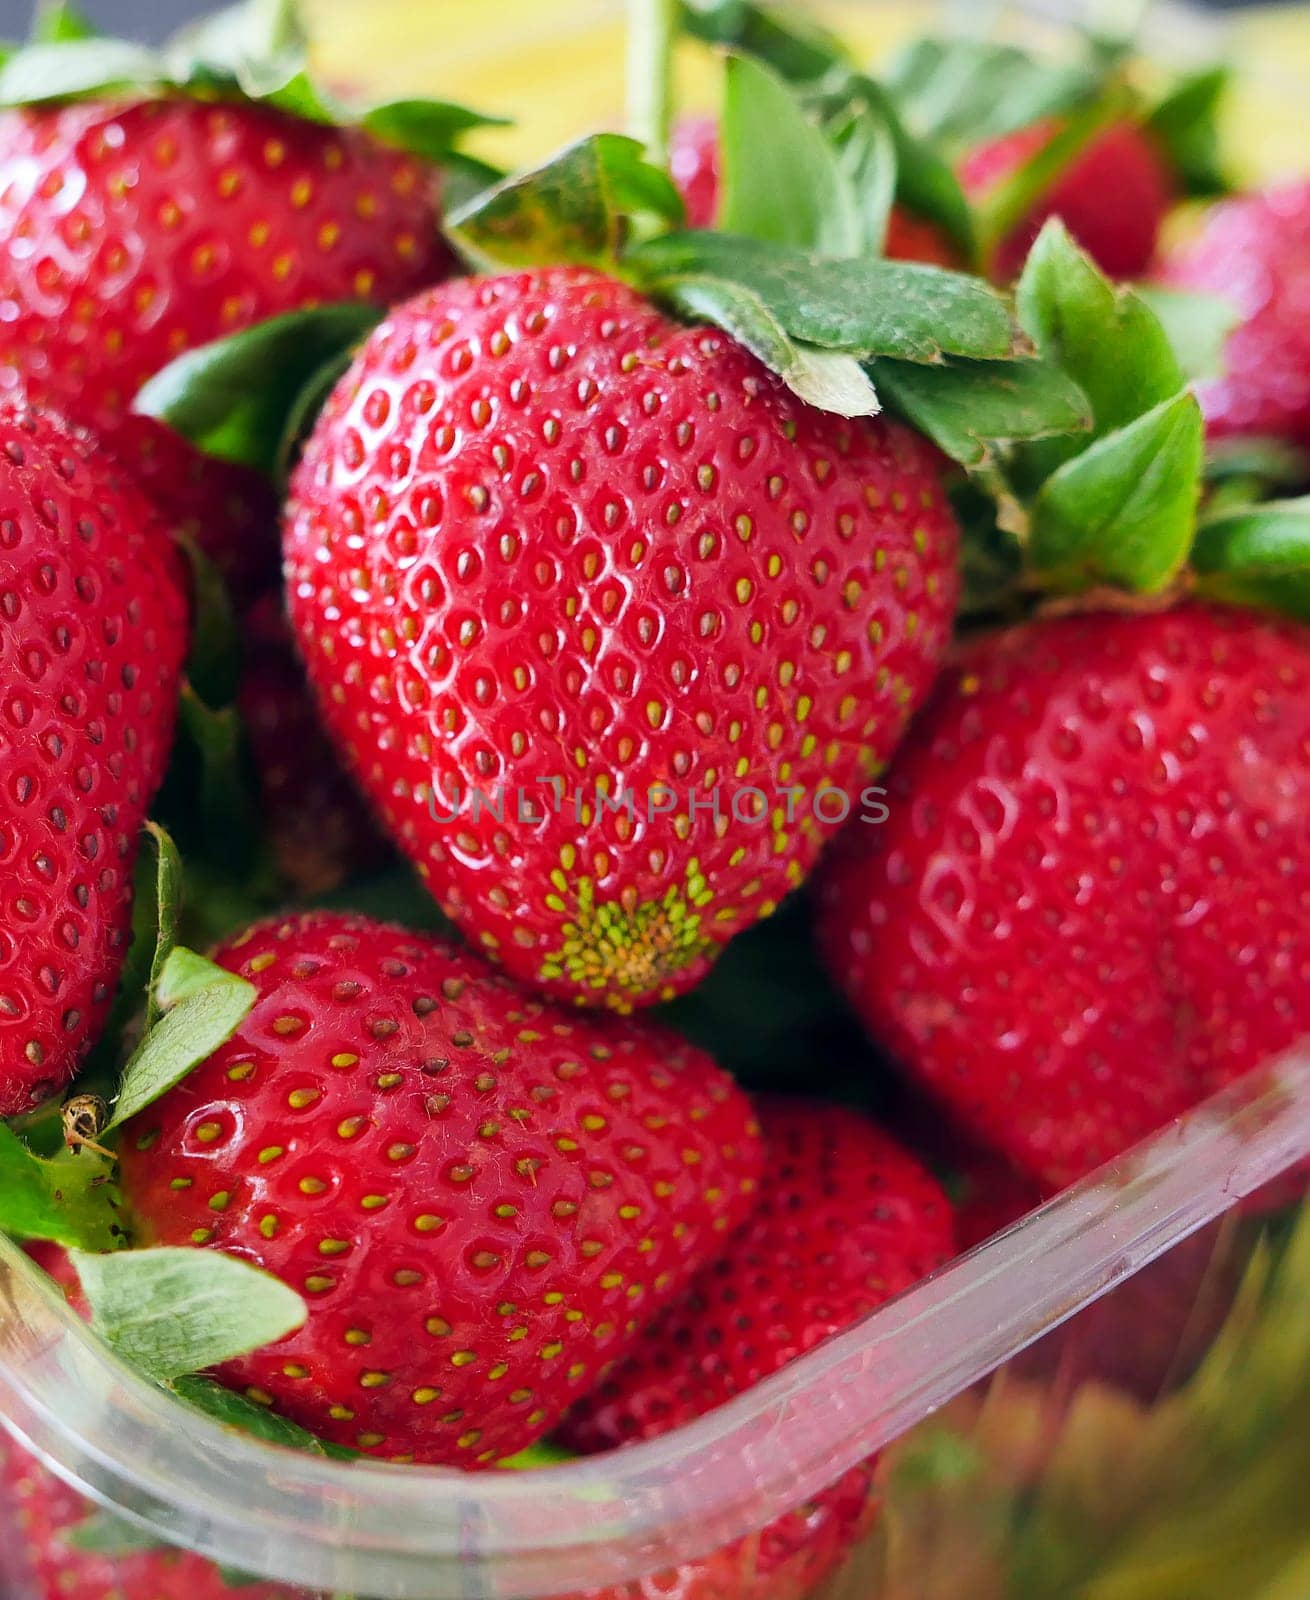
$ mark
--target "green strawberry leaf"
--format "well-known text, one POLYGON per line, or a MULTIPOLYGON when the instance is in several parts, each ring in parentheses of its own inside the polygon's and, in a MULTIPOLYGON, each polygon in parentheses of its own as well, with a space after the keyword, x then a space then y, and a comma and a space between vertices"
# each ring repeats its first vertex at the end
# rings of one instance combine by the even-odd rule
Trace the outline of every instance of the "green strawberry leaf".
POLYGON ((201 840, 222 841, 222 854, 230 871, 241 877, 250 871, 259 854, 260 838, 248 771, 242 725, 235 707, 210 708, 185 681, 179 698, 179 728, 185 739, 178 742, 186 748, 180 752, 193 762, 193 813, 187 820, 197 824, 201 840))
POLYGON ((1047 588, 1076 591, 1103 581, 1151 593, 1164 587, 1185 563, 1193 535, 1204 442, 1203 420, 1195 397, 1185 392, 1152 408, 1125 426, 1096 440, 1081 454, 1061 465, 1043 484, 1032 506, 1028 563, 1047 588))
POLYGON ((427 160, 444 160, 465 131, 502 121, 453 104, 413 100, 377 103, 339 98, 316 83, 309 69, 308 44, 294 0, 246 0, 183 28, 159 50, 100 36, 69 6, 55 4, 41 16, 33 41, 13 52, 0 70, 0 105, 36 104, 119 91, 150 95, 175 90, 202 98, 244 96, 303 119, 329 125, 362 127, 384 142, 427 160))
POLYGON ((12 1128, 0 1122, 0 1229, 16 1238, 48 1240, 64 1246, 107 1251, 117 1249, 124 1238, 117 1211, 117 1194, 111 1181, 112 1164, 91 1150, 63 1151, 46 1160, 35 1155, 12 1128))
POLYGON ((1190 558, 1196 592, 1227 602, 1270 609, 1304 620, 1310 620, 1310 495, 1296 499, 1267 502, 1203 518, 1197 531, 1190 558))
POLYGON ((107 1511, 93 1511, 85 1520, 61 1534, 61 1542, 69 1548, 88 1554, 119 1558, 156 1550, 167 1550, 170 1546, 152 1534, 107 1511))
POLYGON ((31 43, 56 43, 99 37, 99 30, 85 15, 64 0, 41 0, 35 11, 30 38, 31 43))
POLYGON ((344 302, 274 317, 242 332, 185 353, 149 380, 136 397, 134 407, 174 428, 206 454, 271 473, 275 470, 284 422, 305 385, 312 380, 326 362, 358 343, 381 319, 382 311, 366 305, 344 302))
POLYGON ((287 485, 320 413, 337 384, 349 369, 355 353, 347 348, 324 362, 305 382, 286 413, 274 458, 273 477, 278 484, 287 485))
POLYGON ((1032 360, 998 361, 950 360, 940 365, 926 365, 884 358, 874 361, 868 369, 881 401, 934 441, 945 454, 966 467, 981 468, 994 459, 998 445, 1091 430, 1091 406, 1081 389, 1065 374, 1047 362, 1032 360))
POLYGON ((945 354, 990 360, 1015 355, 1021 342, 1005 301, 980 279, 930 266, 873 259, 829 260, 775 244, 708 232, 686 232, 649 240, 629 255, 626 265, 631 274, 657 294, 665 281, 690 275, 720 278, 740 284, 763 302, 794 341, 866 358, 883 355, 916 362, 939 362, 945 354))
POLYGON ((1186 382, 1198 382, 1220 376, 1224 369, 1224 354, 1227 337, 1242 320, 1241 312, 1232 302, 1216 295, 1171 288, 1151 282, 1136 286, 1135 293, 1157 318, 1164 330, 1186 382))
MULTIPOLYGON (((813 97, 813 103, 821 109, 829 136, 842 150, 846 127, 862 130, 861 137, 881 143, 884 137, 891 143, 895 198, 912 214, 939 226, 967 260, 972 262, 975 245, 972 209, 951 166, 929 142, 915 137, 907 130, 888 91, 871 77, 838 71, 831 76, 813 97)), ((881 191, 876 188, 872 199, 861 189, 862 174, 854 174, 857 199, 866 218, 881 202, 881 191)), ((869 230, 869 245, 881 249, 881 234, 869 230)))
POLYGON ((723 232, 841 258, 860 254, 866 244, 855 189, 832 144, 805 112, 796 96, 772 70, 747 57, 733 56, 727 62, 720 139, 722 178, 719 224, 723 232))
POLYGON ((90 1308, 92 1328, 130 1364, 161 1384, 216 1366, 280 1340, 304 1325, 308 1311, 301 1297, 277 1279, 232 1256, 213 1250, 165 1248, 124 1251, 109 1255, 69 1251, 90 1308))
POLYGON ((1227 193, 1233 187, 1221 160, 1218 115, 1232 76, 1227 66, 1215 65, 1181 77, 1146 115, 1144 124, 1162 147, 1188 195, 1203 198, 1227 193))
POLYGON ((744 286, 717 277, 688 275, 663 281, 660 291, 676 310, 691 318, 709 321, 730 334, 772 369, 804 402, 845 417, 875 414, 880 407, 872 385, 855 357, 800 344, 790 338, 764 301, 744 286))
POLYGON ((1093 59, 1046 63, 1018 47, 965 37, 949 40, 922 37, 895 58, 886 79, 909 128, 920 137, 956 147, 981 143, 1049 117, 1066 115, 1098 95, 1103 68, 1093 59))
POLYGON ((155 847, 156 859, 154 908, 155 937, 149 967, 146 1004, 145 1023, 147 1030, 158 1021, 165 1003, 161 995, 167 970, 177 944, 183 893, 183 868, 181 858, 173 841, 166 831, 153 822, 147 822, 146 830, 155 847))
POLYGON ((1310 482, 1310 454, 1279 438, 1260 436, 1236 437, 1207 441, 1206 474, 1208 480, 1220 484, 1232 478, 1252 479, 1271 487, 1293 489, 1310 482))
POLYGON ((884 255, 889 221, 897 187, 897 153, 895 136, 887 120, 866 107, 848 103, 825 125, 824 133, 834 153, 839 172, 854 200, 861 249, 850 253, 884 255))
POLYGON ((747 0, 687 0, 682 9, 682 26, 688 34, 710 44, 727 47, 761 60, 783 78, 792 82, 805 82, 819 78, 835 65, 847 62, 846 50, 838 39, 792 8, 785 11, 751 3, 747 0))
POLYGON ((614 271, 634 221, 652 218, 675 225, 683 218, 682 202, 668 174, 645 161, 640 143, 621 135, 605 133, 585 138, 567 147, 544 166, 512 176, 447 215, 446 233, 475 266, 488 269, 524 267, 546 261, 575 262, 614 271))
POLYGON ((216 567, 194 539, 182 533, 175 533, 190 564, 193 607, 192 634, 186 669, 188 679, 207 705, 220 706, 229 703, 235 695, 241 662, 240 636, 234 609, 226 585, 216 567))
POLYGON ((186 1403, 223 1425, 235 1428, 267 1443, 302 1452, 344 1460, 357 1460, 358 1453, 345 1448, 328 1444, 294 1423, 211 1379, 190 1375, 176 1377, 169 1386, 186 1403))
POLYGON ((161 964, 153 994, 158 1014, 125 1067, 109 1129, 119 1127, 177 1084, 232 1036, 254 1004, 256 992, 252 984, 180 946, 171 949, 161 964))
POLYGON ((7 108, 41 104, 91 94, 102 94, 159 82, 159 61, 154 51, 128 41, 105 38, 75 38, 30 44, 14 51, 0 68, 0 107, 7 108))
POLYGON ((512 1456, 496 1463, 497 1470, 530 1471, 563 1464, 577 1459, 576 1453, 549 1440, 541 1440, 512 1456))
POLYGON ((1020 321, 1041 354, 1076 381, 1092 403, 1095 438, 1115 430, 1181 391, 1184 379, 1168 337, 1156 316, 1132 290, 1112 285, 1071 238, 1061 220, 1050 219, 1033 245, 1017 287, 1017 308, 1020 321))

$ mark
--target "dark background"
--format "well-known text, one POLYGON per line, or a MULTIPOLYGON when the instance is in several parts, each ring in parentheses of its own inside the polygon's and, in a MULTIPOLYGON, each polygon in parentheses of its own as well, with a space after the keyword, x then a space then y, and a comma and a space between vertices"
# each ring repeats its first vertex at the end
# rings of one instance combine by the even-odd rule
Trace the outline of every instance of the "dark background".
MULTIPOLYGON (((106 31, 138 35, 148 39, 161 38, 174 27, 191 17, 215 8, 218 0, 209 3, 205 0, 82 0, 81 9, 106 31)), ((30 9, 27 0, 0 0, 0 38, 21 38, 26 32, 30 9)), ((1248 0, 1207 0, 1212 7, 1248 3, 1248 0)), ((440 0, 429 0, 435 6, 440 0)))

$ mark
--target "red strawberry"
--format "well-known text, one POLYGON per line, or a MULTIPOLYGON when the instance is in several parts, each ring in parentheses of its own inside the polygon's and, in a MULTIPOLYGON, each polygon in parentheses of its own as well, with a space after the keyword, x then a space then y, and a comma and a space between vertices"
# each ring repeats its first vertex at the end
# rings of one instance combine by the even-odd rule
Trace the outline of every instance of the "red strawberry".
POLYGON ((641 1328, 719 1248, 750 1206, 761 1160, 749 1104, 707 1057, 664 1033, 620 1021, 580 1021, 520 992, 459 949, 360 918, 320 913, 254 926, 215 957, 256 984, 260 998, 232 1040, 124 1131, 123 1185, 145 1241, 223 1248, 258 1263, 307 1296, 311 1314, 304 1330, 220 1373, 324 1438, 380 1455, 471 1467, 511 1455, 548 1430, 605 1363, 626 1352, 641 1328))
POLYGON ((1310 876, 1305 845, 1310 803, 1310 636, 1303 628, 1247 613, 1189 604, 1157 615, 1087 615, 1040 621, 987 638, 970 648, 923 714, 892 778, 891 819, 880 828, 852 826, 823 871, 817 931, 831 968, 873 1034, 974 1133, 1036 1179, 1059 1186, 1092 1169, 1302 1035, 1310 1023, 1310 876))
MULTIPOLYGON (((718 123, 713 117, 684 117, 675 124, 670 142, 669 159, 670 172, 685 204, 687 226, 700 229, 715 226, 720 192, 718 123)), ((889 259, 921 262, 957 269, 961 266, 959 253, 944 233, 933 223, 918 217, 898 204, 890 212, 883 254, 889 259)))
POLYGON ((238 700, 259 785, 263 826, 282 877, 303 897, 325 893, 353 875, 384 864, 390 854, 358 792, 342 766, 324 730, 286 624, 280 595, 267 595, 250 610, 243 623, 244 660, 238 700))
POLYGON ((108 458, 52 418, 0 410, 0 822, 0 889, 5 910, 0 935, 0 1118, 22 1112, 68 1083, 105 1019, 130 933, 130 893, 139 833, 163 774, 171 739, 188 627, 183 566, 153 508, 108 458))
POLYGON ((286 532, 289 609, 328 723, 370 798, 450 916, 516 975, 577 1001, 626 1008, 690 987, 730 936, 771 910, 806 873, 843 798, 815 798, 822 784, 844 789, 852 809, 932 678, 954 609, 956 531, 930 447, 896 423, 841 420, 806 406, 724 334, 674 323, 626 286, 578 267, 447 284, 395 311, 366 344, 321 416, 296 476, 286 532))
POLYGON ((79 1550, 67 1537, 96 1510, 29 1454, 0 1434, 0 1591, 10 1600, 236 1600, 292 1600, 299 1593, 271 1583, 243 1584, 238 1590, 229 1586, 212 1563, 196 1555, 179 1551, 147 1550, 128 1555, 110 1556, 79 1550))
MULTIPOLYGON (((560 1437, 585 1453, 660 1435, 727 1402, 925 1276, 954 1255, 951 1209, 939 1186, 913 1158, 867 1120, 845 1108, 767 1098, 758 1103, 766 1144, 767 1175, 759 1206, 724 1258, 700 1274, 690 1292, 651 1327, 636 1352, 570 1414, 560 1437)), ((811 1503, 775 1521, 760 1536, 750 1580, 738 1592, 745 1597, 805 1596, 832 1571, 867 1524, 871 1513, 872 1461, 853 1468, 811 1503)))
POLYGON ((117 447, 174 519, 201 518, 204 543, 221 566, 241 579, 267 555, 247 548, 253 532, 268 541, 270 500, 252 475, 198 464, 191 454, 159 440, 157 425, 126 422, 131 401, 145 381, 180 353, 263 320, 318 302, 360 299, 386 303, 437 277, 447 258, 438 238, 433 173, 422 164, 359 133, 310 123, 253 103, 216 104, 176 96, 132 103, 92 101, 12 112, 0 117, 0 388, 16 388, 89 424, 117 447))
MULTIPOLYGON (((1092 139, 1016 229, 999 244, 994 263, 995 276, 1005 282, 1018 275, 1031 245, 1047 219, 1056 215, 1108 276, 1121 279, 1141 276, 1153 260, 1161 223, 1173 200, 1173 186, 1166 161, 1147 133, 1133 123, 1119 121, 1092 139)), ((960 166, 960 180, 972 199, 981 200, 1041 151, 1057 133, 1059 125, 1048 119, 981 144, 966 156, 960 166)))
POLYGON ((1233 302, 1245 320, 1227 339, 1223 376, 1201 385, 1198 391, 1212 437, 1252 434, 1281 436, 1310 449, 1310 183, 1309 179, 1213 206, 1198 232, 1169 253, 1162 272, 1166 280, 1182 288, 1214 293, 1233 302))

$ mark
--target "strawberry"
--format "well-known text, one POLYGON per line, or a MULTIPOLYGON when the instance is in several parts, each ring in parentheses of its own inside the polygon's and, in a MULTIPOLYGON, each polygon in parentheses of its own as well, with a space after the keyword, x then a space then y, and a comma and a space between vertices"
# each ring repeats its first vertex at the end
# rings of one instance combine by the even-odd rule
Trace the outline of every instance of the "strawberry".
POLYGON ((1200 385, 1199 394, 1212 438, 1250 434, 1278 436, 1310 449, 1310 190, 1308 180, 1229 200, 1212 208, 1196 233, 1169 251, 1161 272, 1166 281, 1182 288, 1211 293, 1233 301, 1244 320, 1227 338, 1222 376, 1200 385))
MULTIPOLYGON (((1109 125, 1086 145, 1019 225, 998 246, 992 263, 995 277, 1006 282, 1018 274, 1045 220, 1056 215, 1108 276, 1122 280, 1142 275, 1153 261, 1160 225, 1173 200, 1173 181, 1164 156, 1144 130, 1132 122, 1122 121, 1109 125)), ((968 152, 959 165, 959 177, 971 199, 981 202, 1043 149, 1059 131, 1058 121, 1043 120, 985 142, 968 152)))
POLYGON ((320 912, 254 926, 214 958, 257 986, 255 1007, 227 1045, 125 1128, 121 1179, 143 1243, 208 1245, 250 1259, 304 1294, 311 1310, 304 1330, 218 1374, 324 1438, 378 1455, 472 1467, 511 1455, 548 1430, 604 1364, 624 1353, 645 1324, 715 1252, 751 1206, 761 1158, 749 1103, 707 1057, 662 1032, 613 1019, 584 1022, 528 997, 455 947, 360 918, 320 912))
POLYGON ((307 897, 328 892, 353 875, 383 865, 389 853, 353 783, 343 769, 321 723, 283 615, 280 595, 265 595, 243 619, 243 667, 237 702, 246 730, 260 795, 262 820, 280 875, 299 895, 307 897))
POLYGON ((841 419, 802 404, 753 357, 718 331, 677 324, 624 284, 581 267, 565 267, 447 284, 394 311, 364 346, 320 417, 294 480, 285 538, 290 614, 329 725, 374 806, 460 928, 516 975, 574 1001, 625 1008, 689 988, 732 934, 770 912, 815 860, 823 831, 886 758, 933 674, 954 611, 956 531, 932 449, 898 423, 841 419))
POLYGON ((132 873, 140 829, 163 774, 172 735, 187 629, 187 605, 183 567, 152 507, 106 456, 52 418, 0 410, 0 680, 4 684, 0 746, 0 851, 5 899, 4 931, 0 933, 0 1117, 23 1112, 68 1083, 104 1021, 129 938, 132 873))
MULTIPOLYGON (((945 1263, 955 1252, 950 1202, 924 1168, 874 1125, 844 1107, 766 1098, 757 1103, 766 1144, 767 1175, 757 1209, 726 1256, 700 1274, 690 1292, 652 1325, 640 1347, 570 1413, 560 1436, 565 1443, 586 1453, 660 1435, 724 1404, 945 1263)), ((811 1503, 781 1517, 760 1534, 749 1580, 737 1591, 744 1596, 808 1595, 836 1566, 870 1520, 872 1461, 848 1471, 811 1503)))
MULTIPOLYGON (((718 122, 713 117, 688 116, 675 123, 670 141, 669 169, 685 204, 687 225, 692 228, 713 228, 717 217, 720 189, 718 122)), ((961 265, 959 252, 939 227, 898 204, 891 208, 882 252, 888 259, 923 262, 953 269, 961 265)))
POLYGON ((890 819, 880 829, 853 826, 826 862, 820 886, 817 933, 832 971, 873 1034, 976 1135, 1037 1181, 1058 1187, 1087 1172, 1297 1039, 1310 1025, 1310 879, 1305 868, 1304 829, 1310 802, 1310 635, 1302 627, 1237 610, 1190 603, 1157 614, 1079 615, 1040 620, 984 638, 965 651, 918 723, 891 780, 890 819))
POLYGON ((146 419, 130 420, 129 407, 142 384, 178 354, 272 316, 326 301, 357 299, 387 303, 439 275, 448 259, 438 237, 433 169, 354 130, 326 127, 253 102, 207 103, 175 92, 161 98, 99 99, 13 111, 0 116, 0 389, 20 390, 85 422, 116 446, 172 520, 192 524, 217 564, 240 583, 274 563, 272 499, 254 475, 232 466, 207 467, 146 419))
POLYGON ((243 1582, 238 1588, 229 1585, 211 1561, 187 1552, 151 1549, 111 1556, 79 1549, 68 1537, 94 1513, 94 1508, 20 1447, 0 1434, 0 1591, 13 1600, 234 1600, 293 1600, 297 1592, 276 1584, 243 1582))

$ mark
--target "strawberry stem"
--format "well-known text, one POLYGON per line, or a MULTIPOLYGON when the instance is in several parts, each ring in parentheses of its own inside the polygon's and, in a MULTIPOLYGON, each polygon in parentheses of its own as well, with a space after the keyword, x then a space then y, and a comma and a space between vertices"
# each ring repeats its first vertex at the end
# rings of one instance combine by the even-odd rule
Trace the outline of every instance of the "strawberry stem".
POLYGON ((673 99, 673 48, 677 32, 678 0, 629 0, 627 63, 627 130, 645 145, 648 159, 656 165, 666 165, 673 99))

